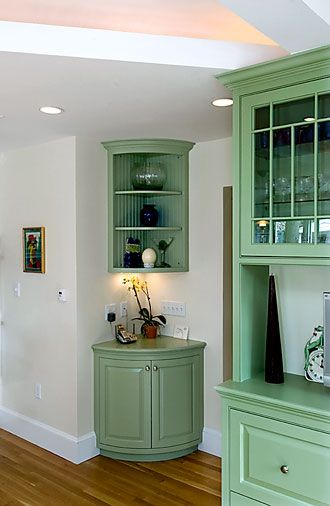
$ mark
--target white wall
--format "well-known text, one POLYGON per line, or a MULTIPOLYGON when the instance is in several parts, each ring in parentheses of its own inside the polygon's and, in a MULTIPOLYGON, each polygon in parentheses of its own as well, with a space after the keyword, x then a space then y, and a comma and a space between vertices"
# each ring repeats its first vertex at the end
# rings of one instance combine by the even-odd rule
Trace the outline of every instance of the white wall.
MULTIPOLYGON (((126 289, 121 283, 122 275, 107 273, 107 206, 106 153, 100 143, 86 139, 68 138, 3 155, 0 174, 1 184, 0 232, 3 245, 4 259, 1 266, 3 281, 4 314, 2 367, 2 407, 11 410, 78 438, 93 431, 93 385, 92 344, 112 337, 109 324, 104 322, 104 304, 112 303, 129 300, 126 289), (46 226, 46 275, 22 273, 21 230, 23 226, 40 226, 46 226), (70 301, 64 305, 56 301, 57 288, 68 288, 70 301), (34 398, 34 382, 42 383, 42 401, 34 398), (21 281, 22 297, 14 298, 13 286, 16 281, 21 281)), ((205 355, 205 427, 220 431, 219 398, 212 389, 222 378, 222 187, 231 184, 231 140, 226 139, 197 144, 190 154, 190 272, 177 274, 151 274, 147 276, 155 310, 162 299, 184 301, 187 305, 186 322, 190 325, 190 338, 205 340, 207 344, 205 355)), ((169 316, 167 332, 171 334, 175 320, 169 316)), ((136 312, 135 302, 130 299, 130 317, 136 312)))
POLYGON ((109 275, 107 268, 107 255, 108 251, 107 230, 107 168, 106 151, 100 143, 86 139, 77 138, 76 147, 77 244, 77 300, 78 364, 78 435, 81 436, 93 430, 94 426, 93 417, 93 356, 91 346, 97 341, 103 341, 112 338, 110 326, 104 319, 104 306, 108 303, 118 303, 122 294, 122 289, 118 275, 109 275))
POLYGON ((323 291, 330 291, 330 269, 326 266, 322 267, 318 266, 309 267, 303 266, 272 266, 271 270, 275 274, 276 280, 277 299, 281 333, 283 362, 285 371, 295 374, 304 375, 304 347, 307 341, 311 337, 314 327, 319 325, 323 325, 323 301, 322 297, 323 291))
POLYGON ((8 153, 1 156, 0 232, 3 258, 1 262, 3 307, 2 348, 2 406, 71 434, 76 434, 77 422, 76 398, 77 384, 76 305, 76 244, 75 235, 76 221, 75 198, 75 138, 66 139, 8 153), (46 274, 22 273, 22 226, 46 226, 46 274), (64 287, 69 290, 70 302, 63 304, 57 302, 56 291, 64 287), (34 398, 34 382, 42 383, 42 401, 34 398), (16 282, 21 282, 21 298, 14 297, 13 288, 16 282))

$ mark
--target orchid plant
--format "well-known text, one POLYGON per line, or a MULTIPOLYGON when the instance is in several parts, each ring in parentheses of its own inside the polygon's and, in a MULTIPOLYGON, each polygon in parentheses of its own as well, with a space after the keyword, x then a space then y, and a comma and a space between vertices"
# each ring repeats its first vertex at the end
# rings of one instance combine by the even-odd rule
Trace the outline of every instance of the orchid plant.
POLYGON ((136 276, 132 275, 132 276, 123 278, 123 284, 127 286, 128 291, 133 293, 137 301, 139 317, 132 319, 143 321, 141 329, 143 334, 145 326, 149 326, 158 327, 166 324, 166 319, 162 314, 157 315, 153 315, 152 310, 151 301, 147 281, 142 281, 136 276), (148 307, 143 307, 140 300, 140 295, 144 295, 147 300, 148 307))

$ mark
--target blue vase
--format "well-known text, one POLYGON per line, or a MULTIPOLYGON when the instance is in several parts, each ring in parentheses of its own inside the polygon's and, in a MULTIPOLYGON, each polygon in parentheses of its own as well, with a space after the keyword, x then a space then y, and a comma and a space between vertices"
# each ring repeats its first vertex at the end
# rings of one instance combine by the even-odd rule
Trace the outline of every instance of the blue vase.
POLYGON ((155 208, 155 204, 144 204, 143 207, 140 212, 140 221, 142 226, 151 227, 153 227, 157 225, 158 217, 158 212, 155 208))

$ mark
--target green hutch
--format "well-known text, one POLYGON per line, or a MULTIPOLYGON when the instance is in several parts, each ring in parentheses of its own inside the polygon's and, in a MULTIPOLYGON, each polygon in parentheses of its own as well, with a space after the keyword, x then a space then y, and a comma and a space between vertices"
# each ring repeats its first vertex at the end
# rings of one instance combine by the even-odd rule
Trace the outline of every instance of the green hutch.
POLYGON ((233 379, 216 387, 222 399, 223 458, 222 495, 223 506, 325 506, 330 504, 330 390, 319 384, 307 381, 302 375, 286 374, 284 384, 277 385, 264 383, 264 360, 269 274, 273 265, 330 266, 330 46, 321 48, 224 74, 218 79, 232 90, 234 101, 234 144, 233 267, 233 379))

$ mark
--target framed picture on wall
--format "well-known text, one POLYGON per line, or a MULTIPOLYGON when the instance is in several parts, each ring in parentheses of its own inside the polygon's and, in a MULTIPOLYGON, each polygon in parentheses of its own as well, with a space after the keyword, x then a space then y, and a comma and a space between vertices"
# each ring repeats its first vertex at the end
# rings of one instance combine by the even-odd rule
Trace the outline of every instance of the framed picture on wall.
POLYGON ((45 227, 27 227, 23 229, 23 272, 45 273, 45 227))

